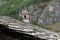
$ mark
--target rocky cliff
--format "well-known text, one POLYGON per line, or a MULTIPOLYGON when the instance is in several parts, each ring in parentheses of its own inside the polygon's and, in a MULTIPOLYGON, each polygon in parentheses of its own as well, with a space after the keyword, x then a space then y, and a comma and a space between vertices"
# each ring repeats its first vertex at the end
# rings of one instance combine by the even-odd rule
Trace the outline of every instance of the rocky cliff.
POLYGON ((41 3, 33 4, 35 3, 32 4, 27 7, 26 7, 19 11, 19 16, 23 16, 23 14, 22 10, 24 10, 28 12, 29 16, 30 23, 34 22, 39 23, 37 22, 39 18, 42 13, 44 8, 47 6, 47 2, 39 2, 41 3))
MULTIPOLYGON (((59 0, 55 1, 55 0, 48 2, 42 2, 35 4, 31 4, 31 5, 27 7, 22 9, 22 10, 26 9, 24 10, 28 11, 29 15, 30 19, 29 17, 30 23, 35 22, 39 24, 41 23, 42 24, 47 25, 52 24, 56 22, 59 22, 60 20, 60 4, 59 0)), ((20 16, 22 12, 20 10, 19 14, 20 16)))
POLYGON ((52 24, 56 22, 59 22, 60 20, 60 2, 53 0, 55 1, 51 1, 49 5, 43 10, 41 17, 39 20, 39 23, 41 19, 42 20, 42 24, 52 24))

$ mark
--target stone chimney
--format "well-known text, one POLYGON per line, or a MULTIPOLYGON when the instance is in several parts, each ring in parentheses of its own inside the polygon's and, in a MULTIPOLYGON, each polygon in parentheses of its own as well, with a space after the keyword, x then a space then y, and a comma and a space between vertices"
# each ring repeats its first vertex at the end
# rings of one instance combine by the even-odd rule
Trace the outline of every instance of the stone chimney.
POLYGON ((29 23, 29 14, 27 10, 25 9, 23 9, 22 12, 23 22, 25 23, 29 23))

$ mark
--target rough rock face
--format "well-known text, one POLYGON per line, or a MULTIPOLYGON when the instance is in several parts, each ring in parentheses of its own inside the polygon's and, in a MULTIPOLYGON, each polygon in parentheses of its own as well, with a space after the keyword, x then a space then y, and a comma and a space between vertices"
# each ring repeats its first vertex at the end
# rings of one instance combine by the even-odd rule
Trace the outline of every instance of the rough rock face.
POLYGON ((38 23, 42 22, 40 23, 44 24, 52 24, 56 22, 59 22, 60 20, 60 2, 56 1, 51 1, 53 2, 50 2, 49 6, 44 9, 42 14, 39 19, 38 23))
POLYGON ((37 22, 39 17, 42 12, 42 11, 44 8, 45 4, 44 3, 40 3, 38 4, 32 4, 26 8, 23 8, 19 13, 20 16, 22 16, 22 10, 26 10, 29 14, 29 18, 31 24, 33 22, 31 21, 37 22))
POLYGON ((45 25, 54 24, 52 23, 59 22, 60 20, 60 2, 54 0, 50 2, 49 3, 47 7, 46 8, 47 3, 43 2, 42 2, 38 4, 32 4, 26 8, 23 8, 19 13, 20 16, 22 16, 22 10, 26 10, 27 11, 29 15, 29 19, 30 23, 35 22, 39 24, 41 23, 45 25))

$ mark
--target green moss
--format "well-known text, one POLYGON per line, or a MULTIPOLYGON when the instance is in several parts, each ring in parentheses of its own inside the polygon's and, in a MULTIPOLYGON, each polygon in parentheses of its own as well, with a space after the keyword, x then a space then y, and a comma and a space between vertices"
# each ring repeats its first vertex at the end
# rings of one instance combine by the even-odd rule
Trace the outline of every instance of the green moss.
POLYGON ((50 30, 52 30, 52 27, 46 27, 46 26, 43 28, 50 30))
POLYGON ((10 17, 11 17, 20 21, 23 21, 22 17, 21 17, 17 14, 18 15, 14 14, 16 15, 6 15, 10 17))
POLYGON ((60 30, 56 30, 54 31, 59 33, 60 31, 60 30))
POLYGON ((31 25, 32 24, 43 28, 46 26, 40 23, 38 25, 38 22, 32 21, 31 25))

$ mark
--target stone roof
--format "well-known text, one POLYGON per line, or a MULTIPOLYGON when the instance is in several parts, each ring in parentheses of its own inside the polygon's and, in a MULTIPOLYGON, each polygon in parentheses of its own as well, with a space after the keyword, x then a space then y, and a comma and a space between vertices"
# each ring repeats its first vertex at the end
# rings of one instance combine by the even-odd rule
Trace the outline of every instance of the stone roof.
POLYGON ((21 22, 19 22, 19 21, 6 16, 1 16, 0 14, 0 24, 9 26, 7 28, 15 30, 18 32, 22 31, 21 32, 23 33, 35 36, 39 38, 46 39, 59 39, 60 37, 58 33, 48 30, 42 28, 34 25, 21 22))

